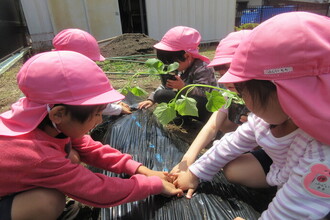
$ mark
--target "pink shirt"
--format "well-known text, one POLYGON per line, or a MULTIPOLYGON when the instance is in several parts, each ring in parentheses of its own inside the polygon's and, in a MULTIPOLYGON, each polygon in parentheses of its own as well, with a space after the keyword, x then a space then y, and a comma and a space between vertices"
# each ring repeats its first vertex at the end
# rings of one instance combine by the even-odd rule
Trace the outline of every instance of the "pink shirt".
POLYGON ((113 148, 95 141, 88 135, 72 141, 72 147, 79 152, 82 162, 106 170, 117 173, 126 173, 133 176, 128 179, 109 177, 99 173, 94 173, 82 165, 72 164, 70 160, 66 158, 65 146, 70 143, 70 138, 60 139, 51 137, 39 129, 37 129, 27 134, 14 137, 0 136, 0 171, 1 175, 0 182, 0 197, 14 193, 40 187, 57 189, 72 198, 85 204, 98 207, 108 207, 143 199, 150 195, 160 193, 163 187, 160 178, 156 177, 147 177, 139 174, 133 175, 141 164, 133 160, 131 155, 124 154, 113 148))

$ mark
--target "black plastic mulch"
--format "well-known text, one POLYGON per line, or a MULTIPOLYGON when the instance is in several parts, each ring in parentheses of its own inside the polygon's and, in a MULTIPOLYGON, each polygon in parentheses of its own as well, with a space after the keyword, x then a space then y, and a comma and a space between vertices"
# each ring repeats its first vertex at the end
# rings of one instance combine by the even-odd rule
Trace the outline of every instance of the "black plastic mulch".
MULTIPOLYGON (((174 197, 168 198, 159 195, 151 196, 143 200, 108 208, 101 209, 100 217, 102 220, 119 219, 160 219, 164 220, 183 219, 215 219, 224 220, 233 219, 238 216, 248 220, 252 220, 257 219, 262 211, 266 209, 268 205, 275 193, 275 189, 266 189, 256 190, 229 183, 220 171, 214 178, 212 182, 202 182, 200 186, 192 199, 174 197)), ((103 140, 103 143, 108 144, 124 153, 128 153, 132 155, 134 160, 141 162, 146 166, 152 169, 162 171, 170 171, 174 165, 178 163, 189 146, 174 135, 167 132, 157 121, 151 111, 139 110, 132 114, 119 117, 111 117, 103 124, 93 131, 92 135, 94 139, 103 140)), ((105 171, 102 171, 105 175, 126 178, 129 176, 122 174, 120 175, 105 171)))

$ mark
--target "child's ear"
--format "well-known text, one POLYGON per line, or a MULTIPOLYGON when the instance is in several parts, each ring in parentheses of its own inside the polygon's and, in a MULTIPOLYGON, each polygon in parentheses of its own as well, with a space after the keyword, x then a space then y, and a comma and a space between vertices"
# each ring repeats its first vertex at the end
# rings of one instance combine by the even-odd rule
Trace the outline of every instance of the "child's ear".
POLYGON ((186 61, 187 59, 190 63, 192 59, 192 57, 193 59, 192 54, 186 52, 184 55, 186 61))
POLYGON ((66 114, 66 108, 64 106, 58 105, 60 106, 56 106, 51 109, 49 113, 49 119, 56 124, 62 123, 61 122, 66 114))

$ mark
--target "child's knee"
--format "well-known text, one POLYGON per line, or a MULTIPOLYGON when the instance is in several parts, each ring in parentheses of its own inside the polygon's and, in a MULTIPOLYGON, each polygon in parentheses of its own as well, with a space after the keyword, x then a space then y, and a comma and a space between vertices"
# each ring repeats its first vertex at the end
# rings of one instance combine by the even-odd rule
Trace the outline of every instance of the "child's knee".
POLYGON ((65 205, 65 198, 64 194, 54 189, 37 188, 17 194, 13 200, 12 209, 12 219, 23 219, 27 218, 34 219, 56 219, 63 212, 65 205))
POLYGON ((62 193, 56 190, 50 189, 43 189, 38 192, 39 196, 38 203, 37 205, 42 213, 47 213, 53 215, 58 216, 61 214, 65 207, 65 195, 62 193))
POLYGON ((229 182, 234 183, 239 183, 240 181, 239 173, 238 172, 237 167, 232 164, 233 163, 228 163, 227 165, 223 167, 223 171, 224 175, 229 182))

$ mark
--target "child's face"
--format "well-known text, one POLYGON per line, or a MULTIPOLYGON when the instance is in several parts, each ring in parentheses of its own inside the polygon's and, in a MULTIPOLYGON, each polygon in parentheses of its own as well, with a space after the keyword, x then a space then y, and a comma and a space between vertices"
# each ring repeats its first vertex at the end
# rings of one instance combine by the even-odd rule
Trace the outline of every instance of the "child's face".
MULTIPOLYGON (((214 67, 215 72, 217 72, 219 74, 220 78, 227 72, 230 67, 230 63, 226 63, 228 64, 219 65, 214 67)), ((233 92, 237 92, 233 83, 223 83, 223 84, 226 88, 227 89, 233 92)))
POLYGON ((187 53, 184 54, 185 60, 186 61, 178 61, 179 64, 178 71, 184 71, 188 68, 189 68, 192 63, 194 59, 191 54, 187 53))
POLYGON ((82 123, 76 120, 73 120, 69 113, 67 114, 61 124, 60 130, 67 136, 73 138, 79 138, 86 134, 92 129, 102 122, 102 110, 93 113, 89 119, 82 123))
POLYGON ((265 121, 270 124, 277 125, 279 125, 283 123, 288 120, 288 115, 285 114, 279 102, 276 92, 273 93, 270 98, 268 102, 269 103, 254 103, 249 93, 248 93, 245 88, 241 93, 241 95, 244 100, 246 107, 252 112, 256 115, 261 118, 265 121))

